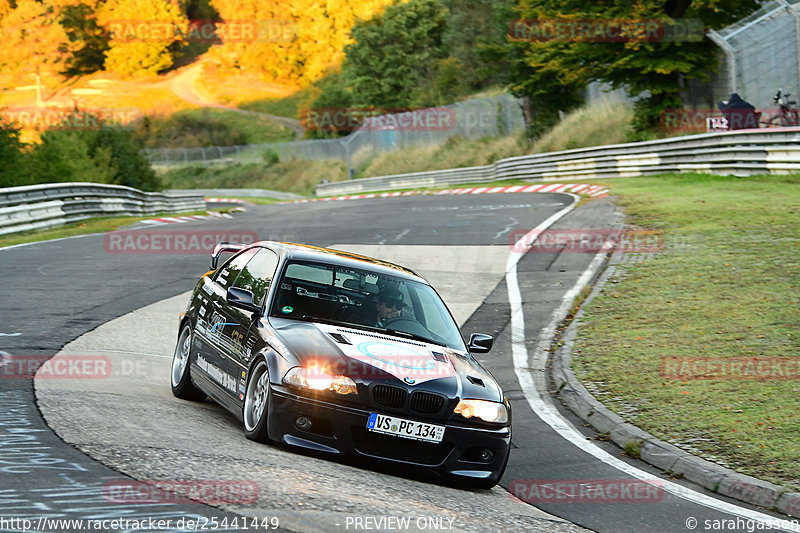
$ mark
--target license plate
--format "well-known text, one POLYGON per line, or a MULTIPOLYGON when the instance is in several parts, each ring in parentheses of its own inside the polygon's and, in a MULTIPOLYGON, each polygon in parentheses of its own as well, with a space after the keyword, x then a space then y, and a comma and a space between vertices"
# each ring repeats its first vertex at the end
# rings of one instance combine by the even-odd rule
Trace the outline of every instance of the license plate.
POLYGON ((429 442, 441 442, 443 438, 445 427, 443 426, 429 424, 375 413, 371 413, 368 420, 367 429, 374 432, 392 435, 400 437, 429 442))

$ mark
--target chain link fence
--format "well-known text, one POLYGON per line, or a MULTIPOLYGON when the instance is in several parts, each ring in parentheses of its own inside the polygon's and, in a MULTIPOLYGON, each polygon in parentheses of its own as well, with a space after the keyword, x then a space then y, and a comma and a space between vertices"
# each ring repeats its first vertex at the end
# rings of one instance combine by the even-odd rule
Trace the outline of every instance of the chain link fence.
POLYGON ((736 23, 718 31, 710 31, 708 35, 720 49, 720 67, 707 92, 711 99, 701 104, 714 108, 718 101, 725 99, 734 91, 757 108, 770 108, 776 105, 773 99, 778 89, 795 96, 800 95, 800 9, 785 0, 772 0, 762 4, 760 9, 736 23))
POLYGON ((241 162, 257 162, 277 155, 281 160, 302 159, 308 160, 331 159, 343 160, 347 163, 350 174, 354 174, 356 169, 380 153, 416 146, 436 146, 455 136, 473 139, 509 134, 525 129, 525 123, 519 99, 506 94, 471 100, 440 107, 396 113, 372 118, 348 136, 336 139, 197 148, 145 149, 146 154, 152 166, 214 165, 241 162), (432 124, 431 117, 439 117, 436 122, 432 124))

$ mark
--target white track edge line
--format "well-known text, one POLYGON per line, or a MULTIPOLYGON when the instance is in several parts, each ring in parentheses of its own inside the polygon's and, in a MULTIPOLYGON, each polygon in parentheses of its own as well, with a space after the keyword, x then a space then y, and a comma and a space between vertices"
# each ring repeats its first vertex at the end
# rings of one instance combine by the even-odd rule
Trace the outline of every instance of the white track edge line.
MULTIPOLYGON (((640 480, 650 482, 654 481, 654 476, 619 459, 591 443, 570 423, 559 414, 551 404, 542 398, 534 383, 525 342, 524 319, 521 293, 517 278, 517 265, 524 253, 511 251, 507 260, 506 275, 508 298, 511 309, 511 332, 512 354, 514 370, 524 395, 531 409, 538 417, 566 440, 610 466, 640 480)), ((698 492, 666 480, 659 480, 664 491, 686 500, 709 508, 761 522, 774 524, 777 520, 787 524, 786 520, 738 506, 698 492)), ((605 252, 599 252, 576 283, 562 298, 562 303, 552 316, 552 320, 545 330, 540 345, 551 341, 560 318, 558 314, 561 307, 571 304, 574 297, 591 278, 601 263, 605 252)), ((542 232, 575 208, 578 199, 577 195, 570 194, 574 200, 571 204, 550 217, 517 241, 514 249, 524 249, 524 243, 530 243, 542 232)), ((800 531, 800 524, 787 530, 788 531, 800 531)))

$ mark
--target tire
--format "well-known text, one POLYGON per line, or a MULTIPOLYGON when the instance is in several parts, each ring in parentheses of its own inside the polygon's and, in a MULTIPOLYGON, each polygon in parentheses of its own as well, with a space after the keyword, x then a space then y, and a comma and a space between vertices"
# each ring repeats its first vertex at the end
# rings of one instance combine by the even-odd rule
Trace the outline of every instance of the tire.
POLYGON ((259 359, 249 373, 243 408, 243 426, 246 439, 264 443, 269 442, 268 429, 268 422, 269 404, 271 397, 268 366, 264 359, 259 359))
POLYGON ((200 401, 204 399, 206 395, 201 391, 195 387, 191 380, 189 367, 193 333, 188 322, 182 328, 180 333, 173 357, 171 376, 171 385, 173 396, 186 400, 195 401, 200 401))

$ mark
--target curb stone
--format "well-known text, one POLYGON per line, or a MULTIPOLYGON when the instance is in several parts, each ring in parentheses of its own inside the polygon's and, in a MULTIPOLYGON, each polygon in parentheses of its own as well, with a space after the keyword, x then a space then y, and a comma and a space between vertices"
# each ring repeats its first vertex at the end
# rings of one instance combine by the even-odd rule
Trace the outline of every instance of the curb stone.
POLYGON ((203 220, 211 220, 217 218, 232 218, 232 216, 226 213, 220 213, 209 211, 207 215, 192 215, 173 217, 161 217, 139 221, 137 224, 152 226, 167 224, 184 223, 203 220))
POLYGON ((598 198, 608 197, 609 189, 600 185, 552 183, 548 184, 523 185, 488 187, 477 187, 459 188, 431 191, 427 189, 378 193, 365 193, 325 197, 319 197, 289 201, 280 203, 302 203, 323 201, 337 201, 358 199, 377 198, 400 197, 422 195, 449 195, 509 193, 535 192, 572 193, 598 198))
POLYGON ((558 396, 568 408, 597 431, 608 435, 610 440, 624 449, 626 445, 639 445, 639 459, 660 469, 673 476, 679 476, 696 483, 718 494, 744 502, 780 512, 790 516, 800 516, 800 492, 790 492, 785 488, 735 471, 693 455, 673 445, 661 440, 631 424, 605 406, 590 393, 575 375, 571 367, 572 359, 571 352, 580 322, 584 315, 583 308, 601 291, 605 284, 624 260, 622 253, 616 252, 607 261, 605 270, 597 280, 590 294, 563 334, 561 347, 554 351, 551 369, 551 374, 558 396))

